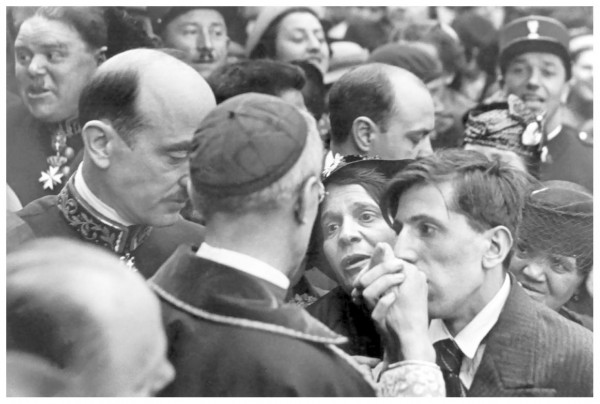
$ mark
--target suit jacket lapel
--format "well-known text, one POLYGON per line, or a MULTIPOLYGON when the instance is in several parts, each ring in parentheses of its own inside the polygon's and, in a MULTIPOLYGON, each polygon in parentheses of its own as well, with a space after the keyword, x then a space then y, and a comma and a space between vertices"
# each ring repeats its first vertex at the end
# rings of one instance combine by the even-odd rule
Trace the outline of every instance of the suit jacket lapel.
POLYGON ((511 290, 499 319, 486 338, 486 346, 482 360, 468 394, 470 396, 512 396, 547 395, 553 392, 535 388, 535 373, 536 355, 542 354, 536 349, 537 337, 537 313, 535 309, 535 304, 511 276, 511 290))

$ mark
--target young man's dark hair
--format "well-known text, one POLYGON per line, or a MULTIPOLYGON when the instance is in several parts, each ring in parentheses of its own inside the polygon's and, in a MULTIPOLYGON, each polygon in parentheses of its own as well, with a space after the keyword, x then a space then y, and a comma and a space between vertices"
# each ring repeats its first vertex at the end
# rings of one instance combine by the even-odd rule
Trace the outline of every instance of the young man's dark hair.
POLYGON ((301 91, 305 84, 306 80, 304 72, 298 67, 288 63, 281 62, 265 59, 258 60, 248 60, 222 66, 214 71, 207 79, 208 82, 215 95, 216 100, 218 104, 234 96, 245 93, 254 92, 276 96, 280 96, 282 92, 289 90, 296 90, 301 91))

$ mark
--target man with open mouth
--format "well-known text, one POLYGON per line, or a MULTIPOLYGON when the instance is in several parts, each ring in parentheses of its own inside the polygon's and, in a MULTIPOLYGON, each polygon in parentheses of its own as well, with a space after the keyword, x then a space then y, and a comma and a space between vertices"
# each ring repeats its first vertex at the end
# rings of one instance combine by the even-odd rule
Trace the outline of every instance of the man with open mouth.
POLYGON ((500 53, 499 62, 505 94, 513 94, 521 98, 527 107, 544 119, 544 137, 541 145, 542 155, 541 180, 559 180, 575 182, 593 192, 592 149, 588 136, 567 125, 563 124, 561 102, 568 90, 568 82, 571 77, 571 59, 569 53, 569 35, 564 25, 552 18, 536 16, 528 16, 515 20, 501 29, 499 40, 500 53))

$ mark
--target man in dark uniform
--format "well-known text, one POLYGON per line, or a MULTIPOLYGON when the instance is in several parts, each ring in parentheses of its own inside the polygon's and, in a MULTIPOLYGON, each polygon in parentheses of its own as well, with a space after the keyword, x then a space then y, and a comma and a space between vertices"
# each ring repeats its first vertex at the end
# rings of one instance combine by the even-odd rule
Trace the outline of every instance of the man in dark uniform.
POLYGON ((593 149, 586 135, 562 123, 560 102, 566 93, 571 75, 571 62, 568 50, 569 42, 569 35, 566 29, 560 22, 548 17, 528 16, 516 20, 507 25, 501 30, 499 39, 500 53, 499 62, 503 77, 503 87, 507 94, 514 94, 521 98, 534 113, 544 117, 544 144, 542 152, 541 180, 563 180, 578 183, 593 192, 593 149))
POLYGON ((116 253, 146 277, 150 277, 180 243, 202 238, 203 227, 181 219, 180 211, 187 200, 188 152, 192 138, 202 119, 216 104, 208 84, 190 67, 178 60, 159 51, 139 49, 119 54, 103 64, 83 91, 79 104, 84 150, 83 162, 58 195, 43 197, 32 202, 17 213, 38 237, 57 236, 80 239, 100 245, 116 253))
MULTIPOLYGON (((359 396, 388 395, 438 395, 443 392, 441 374, 435 365, 433 349, 427 340, 426 302, 422 302, 424 317, 414 324, 391 327, 402 344, 402 358, 396 350, 389 358, 392 363, 382 374, 377 386, 360 369, 354 360, 335 346, 346 341, 295 305, 284 303, 286 292, 305 255, 319 203, 325 193, 320 178, 323 150, 314 118, 277 97, 247 92, 224 101, 207 116, 194 139, 191 160, 191 196, 195 206, 206 218, 206 242, 199 247, 181 246, 150 280, 150 284, 163 301, 163 315, 169 341, 169 357, 176 370, 176 379, 162 394, 166 396, 359 396)), ((403 310, 413 310, 415 305, 407 304, 403 310)), ((400 295, 408 295, 410 288, 400 295)))

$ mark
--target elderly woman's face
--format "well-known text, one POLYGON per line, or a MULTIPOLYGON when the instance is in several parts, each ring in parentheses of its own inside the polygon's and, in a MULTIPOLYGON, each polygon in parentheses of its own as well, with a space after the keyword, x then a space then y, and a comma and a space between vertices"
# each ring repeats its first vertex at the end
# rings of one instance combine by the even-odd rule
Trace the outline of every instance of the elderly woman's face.
POLYGON ((570 299, 584 280, 584 276, 577 270, 575 258, 542 251, 535 251, 526 248, 517 250, 511 261, 510 268, 527 293, 535 300, 539 301, 554 310, 558 310, 562 306, 570 299))
POLYGON ((329 69, 329 50, 325 38, 325 34, 321 24, 315 16, 307 12, 294 12, 283 18, 280 22, 275 45, 276 58, 281 61, 288 62, 296 60, 305 60, 311 62, 324 74, 329 69))
POLYGON ((320 219, 320 224, 324 242, 323 248, 325 256, 335 274, 337 281, 348 294, 352 289, 352 283, 361 270, 367 266, 377 243, 384 242, 393 245, 397 236, 384 219, 378 204, 361 185, 352 184, 350 185, 332 185, 327 188, 328 194, 323 203, 320 219))
POLYGON ((16 65, 15 70, 19 93, 24 103, 35 118, 45 122, 56 122, 76 116, 79 97, 82 90, 97 68, 99 51, 90 50, 77 31, 60 21, 50 20, 36 16, 25 21, 21 26, 15 42, 15 55, 16 65))

